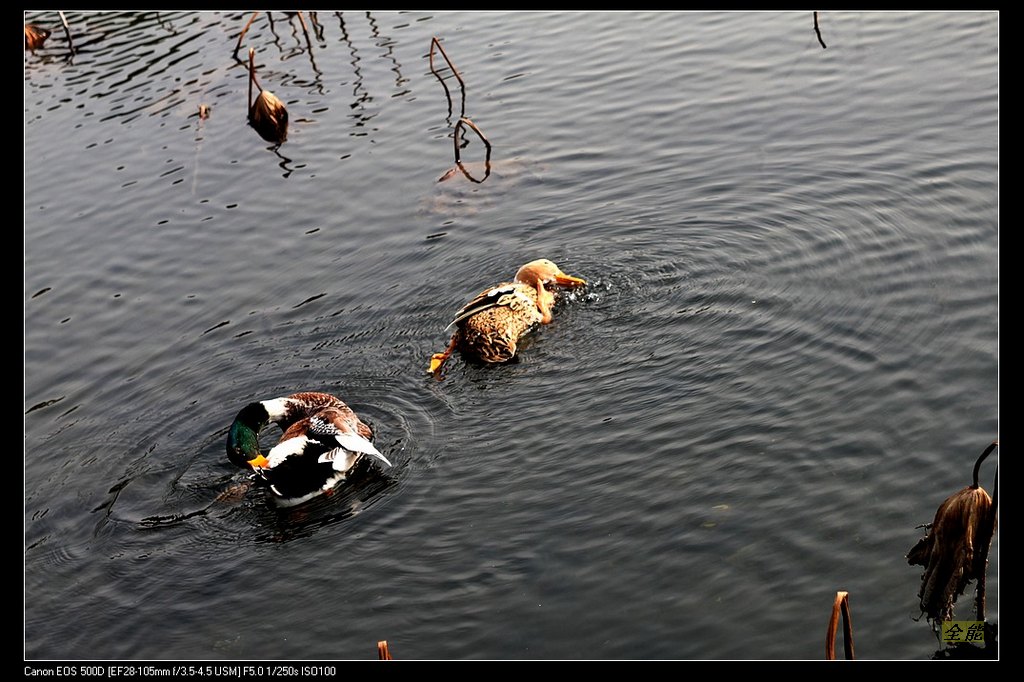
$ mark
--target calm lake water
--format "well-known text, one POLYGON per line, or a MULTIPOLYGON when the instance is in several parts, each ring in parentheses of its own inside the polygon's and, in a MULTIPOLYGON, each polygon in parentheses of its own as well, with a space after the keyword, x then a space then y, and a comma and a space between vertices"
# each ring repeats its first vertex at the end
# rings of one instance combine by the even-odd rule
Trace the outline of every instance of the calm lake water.
MULTIPOLYGON (((386 638, 396 659, 819 659, 836 590, 850 591, 858 658, 926 659, 939 647, 917 606, 921 570, 904 559, 943 499, 969 482, 975 457, 998 435, 998 13, 820 13, 823 50, 814 33, 812 13, 260 13, 235 54, 247 12, 66 13, 76 52, 71 55, 56 12, 27 14, 54 33, 42 49, 25 53, 25 656, 30 659, 371 659, 386 638), (268 505, 260 490, 216 502, 219 493, 247 479, 225 459, 225 432, 248 401, 322 389, 343 397, 377 430, 377 445, 396 466, 382 474, 370 470, 338 494, 282 513, 268 505), (589 281, 587 288, 562 298, 553 324, 534 333, 518 362, 493 368, 467 363, 456 354, 437 382, 424 372, 453 312, 485 286, 511 278, 519 265, 540 256, 589 281), (438 36, 466 83, 465 111, 493 144, 489 176, 475 183, 453 168, 452 124, 459 119, 459 86, 440 60, 453 103, 427 65, 431 36, 438 36), (255 48, 259 82, 288 104, 289 140, 275 149, 246 125, 247 47, 255 48)), ((483 143, 471 131, 461 157, 477 181, 485 175, 483 143)), ((988 620, 999 622, 999 538, 992 544, 988 620)), ((996 457, 983 467, 982 484, 991 490, 996 457)), ((972 587, 956 613, 971 619, 972 587)))

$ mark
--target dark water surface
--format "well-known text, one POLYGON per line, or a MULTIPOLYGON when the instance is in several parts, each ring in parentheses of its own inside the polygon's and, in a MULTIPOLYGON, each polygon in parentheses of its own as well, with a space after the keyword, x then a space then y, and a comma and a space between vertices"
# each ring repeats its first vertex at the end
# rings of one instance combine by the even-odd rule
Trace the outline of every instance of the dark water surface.
MULTIPOLYGON (((233 56, 247 13, 66 13, 78 53, 70 57, 56 12, 27 15, 55 32, 43 50, 25 54, 25 653, 28 658, 265 659, 374 658, 376 640, 387 639, 397 658, 820 658, 834 592, 850 591, 859 658, 926 658, 939 646, 916 608, 920 573, 903 559, 944 498, 969 482, 974 458, 998 433, 998 13, 821 13, 822 50, 809 13, 554 14, 317 12, 308 44, 297 18, 260 15, 233 56), (235 501, 210 502, 246 477, 224 457, 225 429, 243 404, 299 390, 334 391, 371 422, 394 469, 364 475, 333 497, 281 513, 254 490, 235 501), (440 383, 424 374, 430 356, 448 341, 443 326, 469 297, 535 258, 549 257, 590 284, 560 301, 554 323, 536 333, 516 364, 488 368, 452 358, 440 383), (493 142, 491 174, 479 185, 460 174, 437 182, 453 165, 451 130, 461 108, 454 78, 452 113, 426 58, 436 34, 467 82, 466 112, 493 142), (247 47, 255 47, 260 83, 286 102, 292 121, 287 142, 275 150, 246 125, 247 47)), ((461 155, 479 180, 485 148, 471 132, 461 155)), ((998 622, 998 539, 989 570, 989 620, 998 622)), ((971 589, 956 613, 969 619, 971 589)))

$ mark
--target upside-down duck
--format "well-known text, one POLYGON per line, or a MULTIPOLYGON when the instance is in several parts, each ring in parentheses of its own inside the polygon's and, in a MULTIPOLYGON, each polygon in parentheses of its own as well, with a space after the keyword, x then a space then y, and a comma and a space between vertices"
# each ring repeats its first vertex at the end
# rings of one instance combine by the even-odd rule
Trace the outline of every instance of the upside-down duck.
POLYGON ((523 265, 515 275, 514 281, 499 284, 485 290, 460 309, 448 327, 457 327, 445 352, 432 354, 429 371, 436 374, 456 348, 487 363, 506 362, 515 356, 520 338, 537 324, 551 323, 555 297, 552 288, 556 286, 575 287, 586 284, 585 280, 565 274, 555 263, 547 259, 538 259, 523 265))

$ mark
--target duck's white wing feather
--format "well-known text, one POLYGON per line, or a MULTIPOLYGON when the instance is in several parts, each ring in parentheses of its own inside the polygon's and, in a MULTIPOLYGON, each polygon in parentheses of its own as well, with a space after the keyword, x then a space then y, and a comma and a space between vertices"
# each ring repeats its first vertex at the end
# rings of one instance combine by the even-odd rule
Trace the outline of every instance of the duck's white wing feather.
MULTIPOLYGON (((342 430, 334 422, 316 417, 310 418, 309 433, 322 441, 326 445, 337 443, 340 449, 348 452, 368 455, 379 460, 388 466, 392 464, 369 441, 357 434, 342 430)), ((351 467, 351 461, 346 457, 338 457, 338 448, 332 448, 331 450, 321 455, 317 461, 322 462, 333 462, 335 470, 346 471, 351 467)))
POLYGON ((352 459, 346 455, 355 454, 365 454, 377 459, 390 467, 391 462, 370 443, 357 435, 349 434, 340 434, 335 437, 340 447, 335 448, 321 455, 317 461, 322 462, 333 462, 335 470, 346 471, 352 466, 352 459))
POLYGON ((267 467, 272 469, 280 464, 289 457, 302 454, 310 442, 310 439, 304 436, 300 436, 282 441, 272 448, 267 455, 268 464, 267 467))

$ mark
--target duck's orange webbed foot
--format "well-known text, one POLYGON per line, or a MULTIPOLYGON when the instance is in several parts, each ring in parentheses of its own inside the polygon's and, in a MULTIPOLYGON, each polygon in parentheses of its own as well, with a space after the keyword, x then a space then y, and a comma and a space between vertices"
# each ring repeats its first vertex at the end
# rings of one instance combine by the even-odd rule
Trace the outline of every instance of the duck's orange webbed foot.
POLYGON ((441 353, 434 353, 431 358, 430 365, 428 373, 436 375, 447 360, 454 351, 458 343, 459 337, 458 331, 452 337, 451 341, 445 351, 441 353))
POLYGON ((436 353, 432 355, 429 368, 428 373, 435 374, 443 365, 449 356, 449 353, 436 353))

